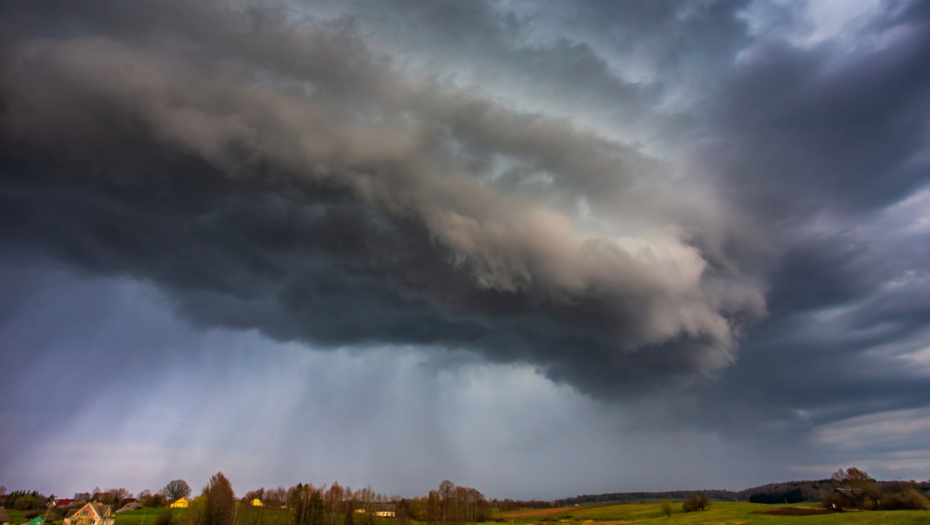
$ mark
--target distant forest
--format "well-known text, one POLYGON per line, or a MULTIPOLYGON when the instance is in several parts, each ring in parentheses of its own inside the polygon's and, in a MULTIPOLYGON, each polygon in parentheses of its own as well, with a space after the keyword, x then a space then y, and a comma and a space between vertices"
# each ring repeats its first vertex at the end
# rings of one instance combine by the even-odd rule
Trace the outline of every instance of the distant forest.
MULTIPOLYGON (((835 486, 832 479, 823 479, 774 483, 750 488, 737 492, 725 490, 707 490, 652 492, 627 492, 577 496, 559 500, 562 506, 570 506, 578 504, 617 502, 635 502, 651 499, 664 499, 683 500, 693 493, 718 501, 746 501, 756 503, 779 504, 807 501, 818 501, 833 492, 835 486)), ((894 493, 898 488, 898 481, 877 481, 881 493, 894 493)), ((914 484, 916 489, 925 493, 930 489, 930 482, 919 482, 914 484)))
POLYGON ((619 502, 637 502, 649 499, 664 499, 683 500, 693 493, 718 501, 743 501, 747 498, 741 497, 740 493, 724 490, 696 490, 694 491, 637 492, 611 493, 595 495, 582 495, 560 500, 561 505, 565 507, 577 504, 619 502))

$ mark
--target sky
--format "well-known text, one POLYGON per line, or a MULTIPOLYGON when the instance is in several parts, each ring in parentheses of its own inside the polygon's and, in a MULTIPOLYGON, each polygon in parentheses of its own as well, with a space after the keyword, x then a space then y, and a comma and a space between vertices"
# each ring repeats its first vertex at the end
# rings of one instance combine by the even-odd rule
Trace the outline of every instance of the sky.
POLYGON ((40 0, 0 5, 0 485, 67 496, 101 487, 156 490, 178 477, 197 488, 222 470, 238 494, 260 487, 334 483, 408 497, 422 495, 446 479, 496 498, 548 499, 606 492, 744 488, 776 481, 825 478, 838 468, 857 466, 879 479, 930 478, 930 12, 930 2, 913 0, 696 0, 642 1, 402 0, 40 0))

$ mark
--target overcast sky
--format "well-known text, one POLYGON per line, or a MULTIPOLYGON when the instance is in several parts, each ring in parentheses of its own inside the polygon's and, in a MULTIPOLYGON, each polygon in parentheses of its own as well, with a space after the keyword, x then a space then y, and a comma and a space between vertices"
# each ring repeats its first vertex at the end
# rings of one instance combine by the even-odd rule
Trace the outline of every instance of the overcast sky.
POLYGON ((928 479, 930 471, 930 2, 899 0, 732 0, 656 1, 385 0, 329 1, 37 0, 0 2, 0 485, 68 496, 98 486, 156 490, 177 477, 198 488, 217 470, 228 474, 238 495, 261 486, 339 483, 405 496, 422 495, 446 479, 496 497, 545 499, 617 491, 745 487, 775 481, 825 478, 836 468, 856 466, 881 479, 928 479))

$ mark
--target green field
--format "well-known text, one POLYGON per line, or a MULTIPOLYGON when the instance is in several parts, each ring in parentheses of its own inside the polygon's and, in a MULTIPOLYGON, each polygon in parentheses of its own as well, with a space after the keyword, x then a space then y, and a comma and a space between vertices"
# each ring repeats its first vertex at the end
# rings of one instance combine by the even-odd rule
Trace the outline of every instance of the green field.
MULTIPOLYGON (((155 517, 165 508, 148 508, 139 510, 123 512, 115 514, 115 525, 142 525, 154 523, 155 517)), ((176 522, 178 517, 186 511, 186 509, 178 508, 170 509, 173 515, 173 521, 176 522)))
MULTIPOLYGON (((15 525, 25 522, 25 517, 26 511, 19 511, 15 510, 7 509, 7 511, 10 517, 10 524, 15 525)), ((29 512, 35 512, 34 510, 29 512)))
MULTIPOLYGON (((499 521, 489 522, 485 525, 499 525, 503 523, 519 525, 617 525, 629 523, 674 524, 716 524, 727 525, 750 524, 781 525, 818 525, 831 524, 844 525, 919 524, 930 525, 930 511, 875 511, 853 512, 814 516, 772 516, 753 513, 759 510, 769 510, 784 506, 747 503, 713 502, 711 510, 688 513, 681 512, 681 503, 675 502, 671 518, 667 518, 662 512, 659 503, 633 504, 620 504, 595 508, 577 507, 566 507, 549 516, 537 517, 516 517, 509 513, 495 514, 499 521)), ((116 514, 116 525, 149 525, 162 509, 144 509, 116 514)), ((25 512, 10 510, 11 524, 16 525, 25 522, 25 512)), ((187 509, 172 509, 175 519, 184 513, 187 509)), ((396 525, 396 520, 382 520, 381 525, 396 525)), ((812 507, 814 504, 796 504, 789 507, 812 507)), ((425 525, 415 521, 413 525, 425 525)), ((266 524, 277 520, 268 519, 266 524)))
MULTIPOLYGON (((688 513, 682 512, 680 503, 674 503, 671 519, 663 515, 659 503, 641 504, 624 504, 597 508, 571 507, 563 508, 564 512, 546 517, 508 517, 509 512, 500 515, 507 523, 522 524, 557 525, 605 525, 625 523, 684 524, 712 524, 735 525, 739 524, 794 525, 845 524, 861 525, 898 524, 930 524, 930 511, 883 511, 853 512, 814 516, 772 516, 753 513, 758 510, 769 510, 783 506, 735 502, 713 502, 711 510, 688 513)), ((814 504, 796 504, 789 507, 812 507, 814 504)))

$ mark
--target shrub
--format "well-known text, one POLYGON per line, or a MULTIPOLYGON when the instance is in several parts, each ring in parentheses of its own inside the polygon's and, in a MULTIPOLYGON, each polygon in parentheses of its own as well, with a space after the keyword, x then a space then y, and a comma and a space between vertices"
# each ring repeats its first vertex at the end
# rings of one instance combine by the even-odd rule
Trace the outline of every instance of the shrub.
POLYGON ((666 498, 661 503, 661 509, 663 514, 670 518, 672 511, 672 504, 671 500, 666 498))
POLYGON ((692 492, 682 505, 684 512, 692 512, 700 510, 707 510, 710 506, 710 502, 705 496, 692 492))
POLYGON ((878 503, 877 508, 880 510, 926 510, 930 509, 930 502, 912 486, 904 486, 898 493, 887 495, 878 503))
POLYGON ((156 517, 153 525, 170 525, 174 516, 172 512, 168 507, 160 512, 156 517))
POLYGON ((25 494, 17 498, 13 507, 16 510, 28 510, 41 508, 44 502, 45 501, 31 494, 25 494))

